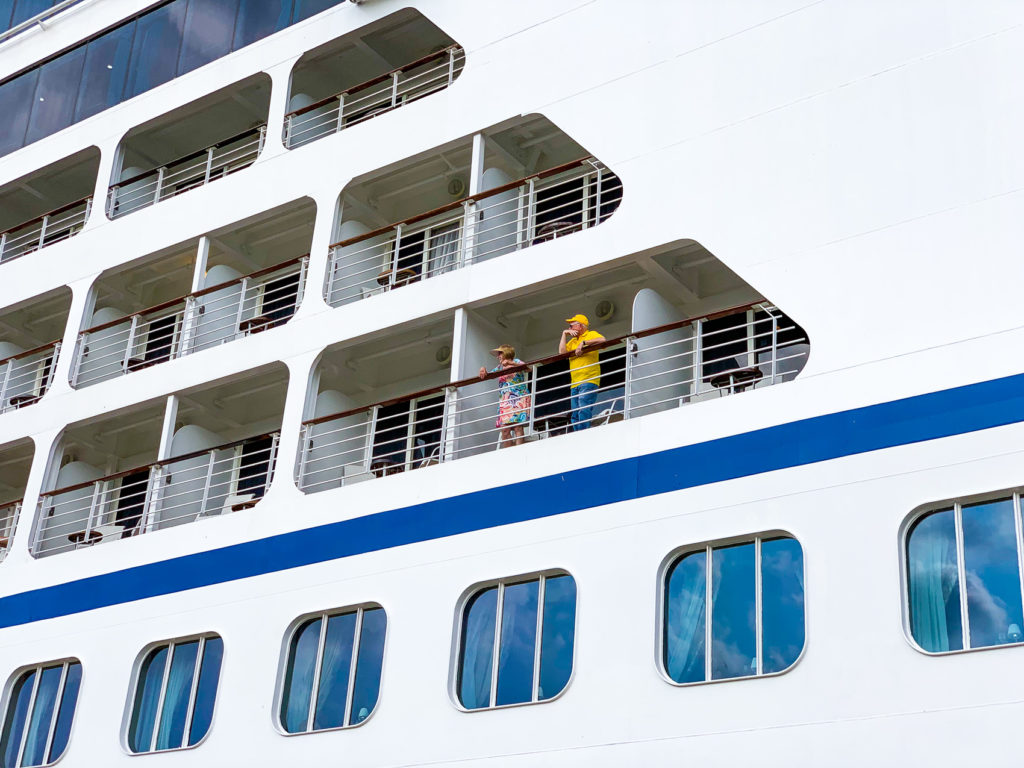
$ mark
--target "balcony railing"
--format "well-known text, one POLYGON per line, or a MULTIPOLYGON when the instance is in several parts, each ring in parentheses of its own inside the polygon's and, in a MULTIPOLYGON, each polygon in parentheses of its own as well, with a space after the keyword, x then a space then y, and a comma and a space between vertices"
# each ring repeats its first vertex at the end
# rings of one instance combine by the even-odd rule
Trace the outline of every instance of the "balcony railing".
POLYGON ((287 114, 285 119, 284 142, 286 147, 294 148, 339 131, 449 87, 465 65, 465 53, 460 46, 452 46, 446 49, 422 58, 404 66, 287 114))
POLYGON ((0 233, 0 263, 6 262, 67 239, 80 232, 89 216, 91 209, 91 196, 66 205, 0 233))
POLYGON ((262 125, 160 167, 119 182, 109 187, 107 199, 107 215, 112 219, 131 213, 246 168, 253 164, 262 150, 265 141, 266 125, 262 125))
POLYGON ((810 348, 804 331, 771 305, 759 304, 733 309, 696 320, 669 324, 593 346, 600 351, 599 382, 589 414, 573 407, 564 355, 542 359, 480 379, 468 379, 389 401, 303 422, 297 477, 302 491, 313 492, 483 453, 519 442, 515 434, 498 425, 499 393, 494 378, 525 370, 529 397, 523 405, 522 442, 548 438, 576 429, 589 428, 677 407, 695 401, 734 394, 790 380, 802 369, 810 348))
POLYGON ((303 255, 234 280, 207 287, 202 290, 82 331, 79 336, 71 378, 72 386, 80 387, 114 378, 284 324, 292 317, 302 300, 309 255, 303 255))
POLYGON ((37 402, 45 393, 52 382, 56 361, 61 345, 59 340, 20 353, 0 361, 0 413, 19 408, 37 402))
POLYGON ((326 288, 327 302, 336 306, 358 300, 597 225, 612 215, 622 199, 622 182, 593 157, 553 168, 400 222, 333 244, 326 288))
POLYGON ((279 433, 275 432, 216 447, 44 493, 39 500, 39 528, 33 544, 34 555, 44 556, 118 539, 139 535, 253 507, 264 496, 272 481, 277 455, 279 433))
POLYGON ((4 559, 10 546, 10 542, 13 537, 16 528, 21 506, 21 500, 16 500, 0 505, 0 562, 4 559))

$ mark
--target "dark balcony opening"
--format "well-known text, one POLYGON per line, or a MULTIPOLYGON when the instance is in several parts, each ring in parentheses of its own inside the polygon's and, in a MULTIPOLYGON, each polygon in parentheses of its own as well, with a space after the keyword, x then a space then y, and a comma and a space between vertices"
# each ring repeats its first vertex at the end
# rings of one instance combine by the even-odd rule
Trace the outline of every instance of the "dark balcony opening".
POLYGON ((55 363, 62 345, 61 340, 65 329, 72 296, 69 288, 61 288, 0 310, 0 413, 29 405, 38 401, 52 385, 55 363))
POLYGON ((10 548, 22 510, 22 499, 24 495, 34 455, 34 442, 29 439, 23 439, 0 446, 0 561, 3 560, 10 548))

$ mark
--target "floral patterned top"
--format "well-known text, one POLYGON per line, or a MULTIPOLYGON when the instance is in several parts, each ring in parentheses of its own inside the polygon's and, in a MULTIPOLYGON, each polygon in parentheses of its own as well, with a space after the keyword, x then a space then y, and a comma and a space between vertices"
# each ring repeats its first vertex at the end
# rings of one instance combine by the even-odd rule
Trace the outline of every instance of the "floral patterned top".
MULTIPOLYGON (((498 377, 499 389, 499 410, 496 426, 501 427, 523 424, 528 421, 530 405, 529 373, 526 369, 498 377)), ((490 369, 491 374, 504 369, 500 366, 490 369)), ((515 358, 512 362, 516 365, 524 365, 521 360, 515 358)))

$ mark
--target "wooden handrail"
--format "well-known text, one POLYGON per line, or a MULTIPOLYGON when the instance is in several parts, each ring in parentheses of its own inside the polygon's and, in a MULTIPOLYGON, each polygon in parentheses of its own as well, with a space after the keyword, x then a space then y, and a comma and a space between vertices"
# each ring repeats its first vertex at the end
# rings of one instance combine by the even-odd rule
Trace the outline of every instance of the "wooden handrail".
POLYGON ((151 471, 156 468, 219 451, 279 434, 278 430, 271 432, 245 438, 209 448, 142 465, 95 479, 41 493, 39 497, 49 497, 89 487, 97 483, 111 481, 146 470, 151 471))
POLYGON ((79 334, 92 333, 118 325, 127 321, 134 316, 141 316, 154 313, 185 302, 191 297, 198 297, 222 289, 249 279, 271 273, 300 262, 309 256, 308 253, 284 261, 228 281, 204 288, 194 293, 190 293, 146 308, 80 331, 79 334))
POLYGON ((93 196, 90 194, 83 198, 64 205, 42 214, 34 218, 4 230, 1 234, 6 234, 33 224, 37 222, 41 222, 44 218, 64 212, 79 205, 87 203, 93 196))
POLYGON ((461 45, 455 44, 416 60, 401 67, 392 70, 381 75, 338 92, 292 112, 286 113, 285 118, 297 116, 323 106, 342 95, 347 95, 364 89, 385 81, 397 73, 402 73, 434 60, 443 58, 452 51, 461 49, 461 45))
POLYGON ((62 339, 57 339, 47 343, 28 350, 23 351, 15 355, 10 356, 6 358, 0 359, 0 366, 11 361, 30 356, 54 347, 62 341, 62 339))
POLYGON ((0 503, 0 509, 8 508, 9 507, 22 504, 23 502, 23 498, 19 498, 8 502, 0 503))
POLYGON ((156 167, 124 180, 121 180, 110 185, 110 189, 115 189, 141 180, 161 169, 199 157, 211 149, 215 149, 238 140, 250 134, 258 134, 260 130, 266 127, 265 123, 257 127, 248 129, 236 135, 219 141, 195 152, 166 162, 156 167))
POLYGON ((397 227, 415 223, 461 207, 469 202, 477 202, 515 188, 533 179, 543 179, 583 165, 589 161, 594 160, 594 156, 588 156, 539 172, 535 173, 479 193, 465 197, 434 209, 385 226, 357 236, 330 244, 329 248, 345 247, 389 232, 397 227))
MULTIPOLYGON (((478 376, 455 381, 377 403, 302 421, 302 426, 315 425, 368 411, 375 407, 384 407, 440 393, 450 388, 457 389, 517 372, 528 370, 535 366, 545 365, 572 357, 574 353, 552 355, 526 362, 521 365, 489 373, 482 378, 478 376)), ((764 303, 764 299, 739 305, 722 310, 628 334, 587 345, 587 349, 597 351, 631 340, 649 337, 688 326, 699 320, 711 320, 745 311, 764 303)))

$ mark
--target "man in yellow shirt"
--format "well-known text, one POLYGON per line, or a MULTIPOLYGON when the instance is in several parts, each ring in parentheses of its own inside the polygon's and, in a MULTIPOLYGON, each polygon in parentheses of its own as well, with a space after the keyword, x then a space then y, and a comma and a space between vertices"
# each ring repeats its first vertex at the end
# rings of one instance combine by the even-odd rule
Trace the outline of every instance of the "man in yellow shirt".
POLYGON ((587 347, 606 340, 601 334, 588 328, 589 322, 585 315, 578 314, 566 320, 570 327, 562 331, 559 346, 559 354, 573 353, 569 359, 570 377, 571 425, 575 432, 589 427, 600 381, 599 351, 585 351, 587 347))

